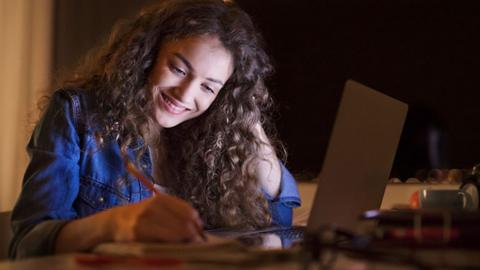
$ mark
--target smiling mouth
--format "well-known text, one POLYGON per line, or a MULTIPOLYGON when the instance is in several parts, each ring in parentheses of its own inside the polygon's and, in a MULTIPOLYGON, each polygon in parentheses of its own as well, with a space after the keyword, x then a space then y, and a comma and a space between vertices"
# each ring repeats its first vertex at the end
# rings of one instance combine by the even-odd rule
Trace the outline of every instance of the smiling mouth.
POLYGON ((161 93, 161 103, 166 111, 172 114, 180 114, 186 111, 189 111, 190 109, 182 105, 177 101, 169 96, 163 93, 161 93))

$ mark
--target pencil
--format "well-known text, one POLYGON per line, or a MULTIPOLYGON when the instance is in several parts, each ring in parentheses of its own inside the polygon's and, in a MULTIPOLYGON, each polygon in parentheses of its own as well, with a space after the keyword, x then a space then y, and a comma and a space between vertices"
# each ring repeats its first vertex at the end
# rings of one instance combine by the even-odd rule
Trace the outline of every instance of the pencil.
MULTIPOLYGON (((128 172, 130 173, 140 181, 150 190, 156 195, 159 195, 160 193, 154 186, 154 184, 145 177, 136 167, 130 159, 125 156, 124 157, 125 165, 128 172)), ((203 229, 201 226, 196 223, 195 224, 196 230, 204 241, 207 241, 207 238, 203 229)))
POLYGON ((132 161, 131 162, 128 158, 124 158, 127 171, 130 173, 139 180, 151 191, 155 194, 157 195, 161 193, 155 188, 153 183, 150 181, 140 172, 138 170, 135 166, 132 161))

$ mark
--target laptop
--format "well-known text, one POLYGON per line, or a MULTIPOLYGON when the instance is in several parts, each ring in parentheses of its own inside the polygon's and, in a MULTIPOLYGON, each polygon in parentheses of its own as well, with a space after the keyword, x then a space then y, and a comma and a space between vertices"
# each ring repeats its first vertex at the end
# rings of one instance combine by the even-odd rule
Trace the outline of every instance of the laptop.
POLYGON ((379 208, 394 159, 408 108, 406 104, 352 80, 348 80, 346 83, 320 174, 316 193, 306 228, 270 228, 247 234, 236 234, 246 240, 258 245, 259 239, 251 240, 253 236, 269 234, 275 234, 280 236, 284 247, 289 243, 303 238, 303 232, 313 233, 322 226, 331 225, 349 231, 354 232, 358 224, 360 215, 365 211, 379 208))
POLYGON ((328 224, 354 232, 358 224, 360 214, 368 210, 380 208, 383 195, 390 173, 408 109, 406 104, 366 86, 352 80, 348 80, 345 85, 344 92, 341 100, 325 157, 311 211, 307 225, 306 232, 313 232, 321 226, 328 224))

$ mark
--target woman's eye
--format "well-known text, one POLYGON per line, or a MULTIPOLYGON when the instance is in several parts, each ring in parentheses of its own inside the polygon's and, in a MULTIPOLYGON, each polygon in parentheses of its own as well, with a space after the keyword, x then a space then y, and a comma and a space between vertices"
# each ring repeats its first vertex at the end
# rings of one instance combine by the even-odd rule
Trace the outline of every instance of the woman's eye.
POLYGON ((204 84, 203 87, 205 90, 213 94, 215 94, 215 92, 212 88, 207 85, 204 84))
POLYGON ((183 76, 187 75, 186 74, 186 72, 180 68, 179 68, 174 65, 170 65, 170 69, 171 69, 173 73, 183 76))

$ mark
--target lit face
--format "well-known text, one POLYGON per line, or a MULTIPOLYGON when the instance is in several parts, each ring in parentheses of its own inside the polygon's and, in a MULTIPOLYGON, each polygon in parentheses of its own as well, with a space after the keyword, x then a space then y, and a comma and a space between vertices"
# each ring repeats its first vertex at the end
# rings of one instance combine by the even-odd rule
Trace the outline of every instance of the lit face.
POLYGON ((233 70, 233 57, 215 36, 196 36, 177 40, 166 41, 161 47, 154 67, 149 76, 148 83, 154 101, 153 116, 162 128, 167 128, 173 127, 187 120, 197 117, 207 110, 231 75, 233 70))

